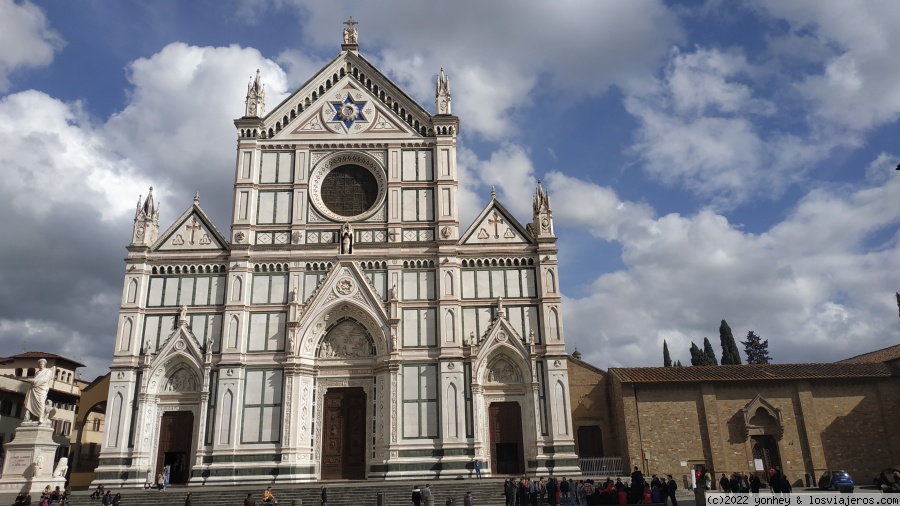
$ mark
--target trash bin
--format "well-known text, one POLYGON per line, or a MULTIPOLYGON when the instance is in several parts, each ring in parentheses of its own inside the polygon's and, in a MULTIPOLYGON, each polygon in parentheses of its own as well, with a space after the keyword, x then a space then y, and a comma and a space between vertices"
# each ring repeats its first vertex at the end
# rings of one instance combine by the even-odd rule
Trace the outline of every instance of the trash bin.
POLYGON ((376 499, 376 505, 379 506, 384 506, 386 505, 385 498, 385 493, 383 492, 377 492, 376 499))

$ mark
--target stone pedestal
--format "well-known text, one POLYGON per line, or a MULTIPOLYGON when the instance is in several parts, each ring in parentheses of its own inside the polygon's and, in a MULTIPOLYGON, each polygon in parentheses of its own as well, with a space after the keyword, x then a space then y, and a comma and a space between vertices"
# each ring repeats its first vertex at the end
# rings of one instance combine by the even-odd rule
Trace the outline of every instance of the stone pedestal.
POLYGON ((32 501, 36 502, 44 488, 49 485, 52 491, 58 485, 62 491, 65 487, 65 470, 60 469, 62 476, 55 477, 54 461, 58 445, 53 439, 53 428, 48 424, 40 424, 36 422, 24 422, 15 430, 13 440, 5 445, 6 455, 3 467, 3 473, 0 479, 0 492, 16 493, 26 492, 32 495, 32 501))

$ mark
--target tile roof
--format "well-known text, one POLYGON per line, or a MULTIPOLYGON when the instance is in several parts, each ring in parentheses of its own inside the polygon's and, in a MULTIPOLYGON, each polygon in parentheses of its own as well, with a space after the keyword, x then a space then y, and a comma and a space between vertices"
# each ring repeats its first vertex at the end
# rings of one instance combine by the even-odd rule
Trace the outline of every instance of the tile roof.
POLYGON ((882 377, 889 377, 900 373, 896 368, 880 362, 868 362, 864 363, 824 363, 706 366, 630 368, 610 368, 609 373, 620 381, 626 383, 652 383, 714 381, 748 381, 798 379, 828 379, 882 377))
POLYGON ((17 359, 38 359, 42 358, 49 359, 53 359, 67 362, 76 366, 77 367, 85 367, 85 365, 81 363, 65 357, 51 353, 31 351, 27 351, 22 353, 4 358, 0 362, 1 363, 5 363, 17 359))
POLYGON ((900 358, 900 344, 859 355, 836 362, 838 363, 861 363, 884 362, 891 361, 900 358))

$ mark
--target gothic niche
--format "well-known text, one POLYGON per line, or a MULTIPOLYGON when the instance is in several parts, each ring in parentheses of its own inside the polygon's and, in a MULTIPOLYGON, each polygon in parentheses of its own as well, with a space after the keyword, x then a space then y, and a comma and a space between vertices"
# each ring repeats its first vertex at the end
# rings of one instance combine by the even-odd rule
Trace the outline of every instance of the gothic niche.
POLYGON ((181 368, 167 378, 164 388, 164 392, 168 393, 181 392, 195 392, 199 391, 199 386, 198 381, 195 375, 185 368, 181 368))
POLYGON ((760 396, 758 395, 742 409, 745 437, 768 435, 774 436, 780 438, 783 433, 784 425, 780 408, 776 408, 760 396))
POLYGON ((491 365, 488 376, 488 382, 493 383, 511 384, 522 383, 522 379, 520 373, 519 368, 505 358, 500 358, 491 365))
POLYGON ((369 357, 374 355, 374 348, 373 343, 365 329, 355 321, 347 319, 338 323, 329 330, 320 347, 319 358, 352 358, 369 357))

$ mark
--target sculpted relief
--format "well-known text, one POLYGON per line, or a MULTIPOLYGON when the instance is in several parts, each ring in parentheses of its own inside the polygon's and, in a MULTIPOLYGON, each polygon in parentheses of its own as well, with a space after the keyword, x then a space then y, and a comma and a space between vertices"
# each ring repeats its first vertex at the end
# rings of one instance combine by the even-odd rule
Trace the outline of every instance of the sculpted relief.
POLYGON ((199 385, 196 376, 186 369, 180 369, 169 377, 168 377, 164 388, 164 392, 195 392, 199 391, 199 385))
POLYGON ((522 382, 521 376, 518 368, 508 360, 503 358, 494 362, 491 367, 488 377, 488 381, 492 383, 513 384, 522 382))
POLYGON ((371 341, 368 337, 364 328, 354 321, 347 320, 340 323, 333 328, 324 339, 320 349, 319 358, 351 358, 368 357, 373 355, 373 345, 371 341))

